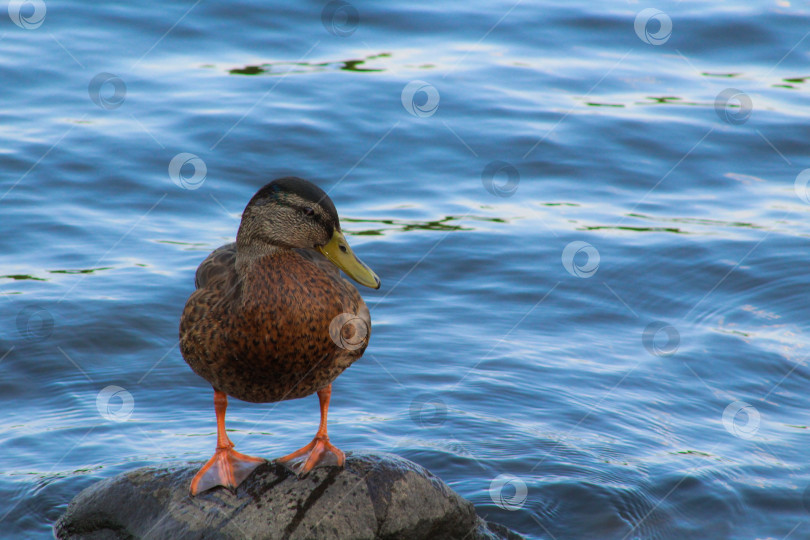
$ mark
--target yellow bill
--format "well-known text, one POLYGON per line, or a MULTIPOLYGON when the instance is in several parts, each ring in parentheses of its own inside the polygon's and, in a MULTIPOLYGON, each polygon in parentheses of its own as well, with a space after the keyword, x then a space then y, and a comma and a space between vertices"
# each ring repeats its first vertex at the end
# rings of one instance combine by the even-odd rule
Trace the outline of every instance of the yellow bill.
POLYGON ((355 256, 344 236, 341 231, 335 230, 331 239, 326 245, 316 248, 330 261, 346 273, 351 278, 361 284, 374 289, 379 289, 381 284, 380 279, 368 266, 355 256))

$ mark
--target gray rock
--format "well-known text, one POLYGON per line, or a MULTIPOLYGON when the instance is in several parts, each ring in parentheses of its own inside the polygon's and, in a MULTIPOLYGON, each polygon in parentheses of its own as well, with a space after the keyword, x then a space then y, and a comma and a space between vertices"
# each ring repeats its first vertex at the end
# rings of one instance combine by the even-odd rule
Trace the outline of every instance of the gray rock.
POLYGON ((224 488, 215 488, 192 498, 188 492, 189 482, 203 463, 190 463, 164 467, 145 467, 95 484, 78 494, 54 526, 57 539, 92 540, 144 538, 189 539, 409 539, 520 540, 520 536, 499 525, 485 522, 476 515, 473 505, 454 492, 443 482, 421 466, 394 455, 349 453, 346 457, 345 468, 321 467, 299 479, 284 466, 271 462, 260 466, 234 493, 224 488))

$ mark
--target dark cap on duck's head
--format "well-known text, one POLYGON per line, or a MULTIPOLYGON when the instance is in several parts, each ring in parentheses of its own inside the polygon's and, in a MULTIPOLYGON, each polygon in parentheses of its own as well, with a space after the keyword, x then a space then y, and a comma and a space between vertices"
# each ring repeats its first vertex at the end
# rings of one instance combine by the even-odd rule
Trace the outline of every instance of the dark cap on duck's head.
POLYGON ((244 210, 237 240, 238 245, 247 247, 248 244, 269 244, 275 246, 290 248, 315 248, 328 242, 335 230, 340 230, 338 214, 332 201, 324 191, 314 184, 303 179, 295 177, 285 177, 270 182, 260 189, 251 199, 244 210))
POLYGON ((273 203, 296 207, 300 210, 306 211, 307 207, 315 208, 320 207, 333 224, 335 228, 339 229, 339 218, 334 204, 327 194, 315 184, 298 177, 284 177, 272 181, 260 189, 252 198, 247 206, 256 205, 263 205, 273 203))
POLYGON ((305 248, 318 250, 353 279, 364 285, 374 288, 380 288, 379 277, 354 255, 341 231, 338 214, 333 202, 323 190, 309 181, 296 177, 285 177, 274 180, 263 187, 251 198, 244 211, 237 237, 237 250, 245 252, 251 251, 260 252, 266 250, 261 246, 270 246, 284 248, 305 248))

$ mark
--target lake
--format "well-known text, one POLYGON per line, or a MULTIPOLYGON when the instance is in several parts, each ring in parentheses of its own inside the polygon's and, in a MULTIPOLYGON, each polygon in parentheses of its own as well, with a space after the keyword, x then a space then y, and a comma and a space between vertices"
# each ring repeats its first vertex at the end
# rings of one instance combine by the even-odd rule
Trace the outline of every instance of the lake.
MULTIPOLYGON (((179 316, 194 287, 194 270, 211 250, 234 239, 243 207, 258 188, 280 175, 304 176, 330 193, 355 252, 382 278, 380 290, 360 290, 372 312, 373 334, 366 355, 334 382, 329 432, 337 447, 397 453, 426 467, 475 504, 480 515, 534 539, 810 539, 809 301, 810 183, 808 83, 810 5, 786 0, 742 2, 359 2, 64 2, 12 0, 0 10, 0 217, 0 391, 4 412, 0 435, 0 538, 50 538, 51 525, 81 488, 136 467, 210 458, 216 440, 211 388, 185 365, 177 346, 179 316)), ((271 404, 230 403, 228 426, 239 451, 272 459, 308 443, 318 424, 317 397, 271 404)))

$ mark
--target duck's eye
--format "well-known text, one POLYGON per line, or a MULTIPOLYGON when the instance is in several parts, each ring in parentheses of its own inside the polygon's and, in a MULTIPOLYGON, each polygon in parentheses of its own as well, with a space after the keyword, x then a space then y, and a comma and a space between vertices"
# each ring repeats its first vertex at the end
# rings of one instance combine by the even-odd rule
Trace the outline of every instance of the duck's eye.
POLYGON ((304 210, 303 209, 305 215, 309 216, 313 216, 315 212, 313 208, 311 207, 305 207, 304 210))

